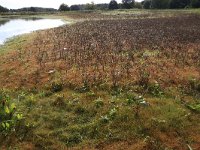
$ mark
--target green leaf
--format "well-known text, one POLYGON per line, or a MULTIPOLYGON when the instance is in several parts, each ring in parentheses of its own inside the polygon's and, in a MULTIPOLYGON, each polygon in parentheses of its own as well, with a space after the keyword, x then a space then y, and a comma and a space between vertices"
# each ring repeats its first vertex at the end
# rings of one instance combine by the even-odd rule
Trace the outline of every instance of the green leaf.
POLYGON ((8 123, 4 123, 6 124, 6 128, 9 129, 10 128, 10 124, 8 123))
POLYGON ((13 102, 10 107, 10 108, 12 112, 15 108, 16 110, 16 106, 13 102))
POLYGON ((22 114, 17 114, 17 119, 20 120, 24 117, 23 116, 22 114))
POLYGON ((5 123, 2 123, 2 127, 5 128, 6 128, 6 127, 5 123))
POLYGON ((10 114, 10 111, 8 107, 6 105, 5 107, 5 113, 10 114))

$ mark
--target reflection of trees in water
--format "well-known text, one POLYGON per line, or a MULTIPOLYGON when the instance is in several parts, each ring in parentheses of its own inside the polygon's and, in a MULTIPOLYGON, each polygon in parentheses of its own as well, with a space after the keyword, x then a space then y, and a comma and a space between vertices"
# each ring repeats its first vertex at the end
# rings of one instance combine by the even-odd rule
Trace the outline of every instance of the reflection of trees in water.
POLYGON ((0 26, 1 26, 5 24, 11 20, 0 20, 0 26))
POLYGON ((23 20, 29 21, 29 20, 33 21, 40 20, 43 18, 32 17, 30 18, 23 18, 23 20))
POLYGON ((33 21, 40 20, 43 18, 32 17, 30 18, 13 18, 2 20, 0 20, 0 26, 1 26, 9 22, 9 21, 14 19, 14 20, 18 19, 28 21, 33 21))

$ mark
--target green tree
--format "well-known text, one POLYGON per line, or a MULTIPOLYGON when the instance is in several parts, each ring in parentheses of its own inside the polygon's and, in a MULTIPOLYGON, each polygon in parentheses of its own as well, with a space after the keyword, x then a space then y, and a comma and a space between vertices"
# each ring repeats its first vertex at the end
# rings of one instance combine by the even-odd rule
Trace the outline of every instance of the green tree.
POLYGON ((140 9, 142 8, 142 4, 139 2, 135 2, 135 6, 133 7, 140 9))
POLYGON ((191 1, 189 0, 171 0, 169 4, 170 8, 174 9, 175 8, 185 8, 185 7, 190 5, 191 1))
POLYGON ((130 9, 134 7, 135 1, 136 0, 122 0, 122 8, 126 9, 130 9))
POLYGON ((8 12, 10 10, 0 5, 0 12, 8 12))
POLYGON ((111 0, 108 7, 110 7, 108 8, 113 10, 114 9, 118 9, 118 7, 119 9, 118 4, 116 0, 111 0))
POLYGON ((77 5, 71 5, 70 8, 71 11, 76 11, 80 10, 80 7, 77 5))
POLYGON ((150 9, 151 5, 151 0, 145 0, 141 2, 142 5, 144 9, 150 9))
POLYGON ((200 0, 191 0, 191 6, 194 8, 200 8, 200 0))
POLYGON ((59 10, 60 11, 69 11, 70 10, 69 6, 63 3, 63 4, 60 5, 59 10))
POLYGON ((150 7, 154 9, 165 9, 169 7, 169 0, 151 0, 151 6, 150 7))
POLYGON ((85 10, 95 10, 95 6, 94 2, 90 2, 92 3, 87 3, 85 7, 85 10))

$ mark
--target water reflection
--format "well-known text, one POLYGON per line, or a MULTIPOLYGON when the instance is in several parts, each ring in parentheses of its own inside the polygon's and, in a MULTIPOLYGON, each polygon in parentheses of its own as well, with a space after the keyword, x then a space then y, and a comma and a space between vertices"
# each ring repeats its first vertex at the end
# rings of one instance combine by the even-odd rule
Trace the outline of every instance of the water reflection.
POLYGON ((65 23, 62 20, 58 19, 43 19, 33 18, 30 18, 26 19, 20 19, 2 20, 0 22, 0 44, 1 44, 8 38, 18 35, 31 32, 32 31, 44 29, 56 27, 63 25, 65 23))
POLYGON ((0 20, 0 26, 1 26, 7 23, 8 22, 10 21, 8 20, 0 20))

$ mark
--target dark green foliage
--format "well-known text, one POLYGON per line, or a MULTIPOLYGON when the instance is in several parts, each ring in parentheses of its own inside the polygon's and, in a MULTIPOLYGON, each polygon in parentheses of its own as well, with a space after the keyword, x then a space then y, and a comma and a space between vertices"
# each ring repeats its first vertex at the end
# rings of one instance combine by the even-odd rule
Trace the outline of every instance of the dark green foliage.
POLYGON ((71 11, 76 11, 80 10, 80 7, 77 5, 71 5, 70 8, 71 11))
POLYGON ((171 0, 169 5, 171 9, 172 8, 185 8, 185 7, 190 5, 190 0, 171 0))
POLYGON ((164 9, 168 8, 169 0, 151 0, 151 8, 156 9, 164 9))
POLYGON ((104 10, 108 9, 108 4, 104 3, 106 4, 96 4, 95 7, 97 10, 104 10))
POLYGON ((11 132, 16 130, 14 129, 18 127, 17 126, 19 122, 23 117, 22 114, 20 114, 16 113, 16 108, 15 104, 10 102, 11 100, 9 96, 10 95, 7 95, 4 91, 0 91, 0 134, 2 134, 6 135, 11 132))
POLYGON ((109 4, 109 9, 113 9, 111 10, 115 9, 118 9, 119 8, 118 5, 117 1, 113 0, 111 0, 109 4))
POLYGON ((95 100, 95 106, 96 108, 100 108, 103 107, 104 103, 102 99, 101 98, 97 98, 99 99, 95 100))
POLYGON ((51 91, 54 92, 58 92, 62 91, 63 87, 63 84, 62 83, 54 82, 51 84, 51 91))
POLYGON ((87 3, 85 6, 85 10, 95 10, 96 9, 96 5, 92 2, 93 3, 87 3))
POLYGON ((142 9, 142 4, 139 2, 135 2, 134 8, 142 9))
POLYGON ((70 10, 69 6, 63 3, 63 4, 60 5, 59 10, 60 11, 69 11, 70 10))
POLYGON ((126 9, 130 9, 134 7, 135 1, 136 0, 122 0, 122 8, 126 9))
POLYGON ((151 84, 149 85, 148 90, 150 93, 151 94, 154 96, 159 97, 163 95, 163 94, 162 90, 160 86, 157 82, 153 84, 151 84))
POLYGON ((191 6, 194 8, 200 8, 200 0, 191 0, 191 6))
POLYGON ((0 12, 8 12, 10 10, 6 8, 1 6, 0 4, 0 12))
POLYGON ((144 9, 150 9, 151 5, 151 0, 146 0, 141 3, 144 9))
POLYGON ((53 8, 49 8, 35 7, 23 7, 25 8, 15 9, 10 9, 11 12, 53 12, 57 11, 57 10, 53 8))
POLYGON ((184 8, 188 7, 199 8, 200 6, 200 0, 145 0, 141 2, 142 5, 144 9, 150 9, 148 8, 157 9, 161 9, 172 8, 170 9, 184 8))

